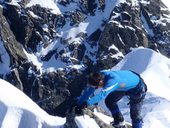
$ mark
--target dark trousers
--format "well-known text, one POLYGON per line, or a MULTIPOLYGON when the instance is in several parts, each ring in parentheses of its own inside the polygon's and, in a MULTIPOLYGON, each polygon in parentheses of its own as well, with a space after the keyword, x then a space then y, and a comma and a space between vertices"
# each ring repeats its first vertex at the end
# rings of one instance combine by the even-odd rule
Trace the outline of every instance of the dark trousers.
POLYGON ((114 119, 114 121, 119 122, 124 120, 123 117, 123 116, 120 111, 118 106, 117 103, 123 96, 128 96, 130 101, 130 116, 132 120, 132 124, 134 123, 138 123, 138 122, 142 123, 141 109, 142 107, 143 101, 145 97, 147 89, 146 85, 143 81, 143 79, 140 84, 140 85, 137 86, 137 87, 126 92, 124 91, 116 91, 112 92, 106 97, 105 102, 106 105, 111 112, 114 119))

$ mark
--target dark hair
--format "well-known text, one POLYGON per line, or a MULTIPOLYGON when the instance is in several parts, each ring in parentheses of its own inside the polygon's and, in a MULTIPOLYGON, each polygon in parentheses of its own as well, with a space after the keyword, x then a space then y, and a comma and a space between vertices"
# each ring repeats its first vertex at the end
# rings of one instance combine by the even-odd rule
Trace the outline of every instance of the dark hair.
POLYGON ((95 73, 90 73, 90 75, 88 77, 88 84, 95 86, 98 86, 100 81, 104 79, 104 76, 101 74, 97 72, 93 72, 95 73))

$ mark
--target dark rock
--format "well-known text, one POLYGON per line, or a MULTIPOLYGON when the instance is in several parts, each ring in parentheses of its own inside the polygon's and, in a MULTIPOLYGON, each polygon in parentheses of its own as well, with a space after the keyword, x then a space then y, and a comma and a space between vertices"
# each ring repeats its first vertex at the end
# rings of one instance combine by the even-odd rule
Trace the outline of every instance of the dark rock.
POLYGON ((101 34, 101 30, 99 29, 96 30, 96 31, 92 33, 89 37, 89 41, 92 41, 97 42, 98 41, 101 34))
POLYGON ((14 35, 12 31, 11 30, 6 18, 4 17, 3 12, 4 11, 0 6, 0 34, 2 42, 3 42, 6 49, 9 53, 7 54, 10 54, 11 60, 14 60, 11 63, 11 64, 16 63, 22 63, 22 61, 27 60, 27 56, 25 54, 23 50, 23 46, 16 40, 14 35))
POLYGON ((71 25, 77 24, 83 21, 84 21, 85 17, 83 16, 83 12, 82 14, 79 10, 75 10, 77 11, 71 13, 70 15, 71 21, 71 25))

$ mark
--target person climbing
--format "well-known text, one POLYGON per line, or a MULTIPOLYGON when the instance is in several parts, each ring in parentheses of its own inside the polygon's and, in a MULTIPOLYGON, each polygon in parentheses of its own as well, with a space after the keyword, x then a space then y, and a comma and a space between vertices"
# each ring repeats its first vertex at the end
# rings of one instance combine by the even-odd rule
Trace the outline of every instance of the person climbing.
POLYGON ((116 71, 112 70, 101 70, 103 71, 91 73, 88 77, 87 84, 87 88, 83 91, 82 95, 78 98, 77 105, 77 112, 82 108, 96 104, 100 101, 105 98, 105 103, 107 107, 110 111, 114 120, 111 124, 116 128, 125 128, 125 123, 124 118, 119 108, 117 103, 123 96, 127 96, 129 97, 130 111, 130 116, 132 120, 132 128, 142 128, 142 122, 143 124, 141 113, 142 104, 146 94, 147 88, 147 87, 144 81, 139 74, 136 73, 132 71, 126 70, 118 70, 116 71), (100 92, 98 94, 94 95, 95 90, 99 88, 101 88, 100 92))

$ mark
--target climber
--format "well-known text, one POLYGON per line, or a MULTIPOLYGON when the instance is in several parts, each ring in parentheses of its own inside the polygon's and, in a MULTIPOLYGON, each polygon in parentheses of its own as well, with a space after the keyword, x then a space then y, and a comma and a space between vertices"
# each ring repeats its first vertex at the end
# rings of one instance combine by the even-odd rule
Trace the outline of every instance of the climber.
POLYGON ((147 88, 147 87, 140 75, 132 71, 124 70, 119 70, 115 71, 111 70, 103 70, 99 72, 91 73, 88 77, 87 84, 87 88, 83 91, 82 95, 78 98, 76 111, 79 112, 82 108, 96 104, 101 100, 105 98, 105 103, 107 107, 110 111, 114 120, 111 124, 116 128, 123 128, 125 127, 125 123, 124 118, 118 107, 117 103, 123 96, 127 96, 129 98, 130 110, 130 116, 132 120, 132 128, 142 128, 142 122, 143 124, 141 113, 141 108, 146 94, 147 88), (98 94, 94 95, 94 91, 99 88, 101 88, 100 92, 98 94))

